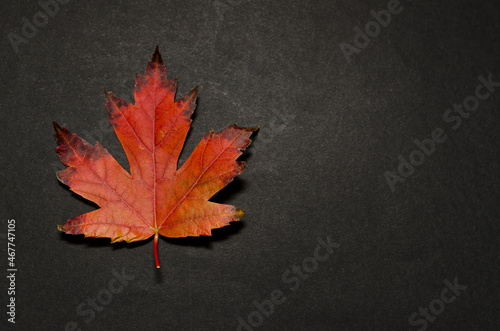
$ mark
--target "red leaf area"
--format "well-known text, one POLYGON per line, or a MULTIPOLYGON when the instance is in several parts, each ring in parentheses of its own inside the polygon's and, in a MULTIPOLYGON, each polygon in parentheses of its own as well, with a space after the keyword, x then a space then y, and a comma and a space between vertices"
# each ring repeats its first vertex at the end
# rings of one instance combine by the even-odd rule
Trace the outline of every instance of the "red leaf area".
POLYGON ((244 171, 245 162, 236 160, 251 142, 250 135, 259 128, 243 128, 236 125, 229 126, 219 133, 211 131, 206 134, 181 168, 177 168, 178 159, 191 124, 191 115, 195 109, 198 87, 175 101, 177 80, 169 80, 157 47, 143 75, 136 75, 134 96, 135 106, 106 90, 108 118, 126 154, 130 167, 130 174, 98 142, 93 146, 75 134, 54 123, 58 145, 56 151, 63 163, 68 168, 57 173, 58 179, 76 193, 96 204, 101 208, 70 219, 63 225, 59 225, 58 229, 68 234, 83 234, 87 237, 108 237, 114 242, 124 241, 129 242, 145 240, 154 235, 155 264, 159 268, 157 246, 159 234, 166 237, 210 236, 212 229, 222 227, 245 216, 243 210, 232 206, 208 201, 211 197, 244 171))

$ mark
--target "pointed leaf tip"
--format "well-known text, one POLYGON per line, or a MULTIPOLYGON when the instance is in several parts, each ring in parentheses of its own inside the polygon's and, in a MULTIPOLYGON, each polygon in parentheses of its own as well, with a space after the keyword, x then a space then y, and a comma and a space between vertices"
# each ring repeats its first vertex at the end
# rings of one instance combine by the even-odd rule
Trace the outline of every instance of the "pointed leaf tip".
POLYGON ((54 121, 53 120, 53 125, 56 132, 56 133, 60 133, 62 131, 62 127, 59 125, 54 121))
POLYGON ((236 208, 236 211, 235 216, 239 219, 245 216, 244 210, 240 208, 236 208))
POLYGON ((113 93, 106 88, 104 88, 105 97, 106 101, 108 101, 112 98, 113 94, 113 93))
POLYGON ((158 46, 156 46, 153 56, 151 61, 156 63, 163 64, 163 61, 160 53, 159 50, 158 46))

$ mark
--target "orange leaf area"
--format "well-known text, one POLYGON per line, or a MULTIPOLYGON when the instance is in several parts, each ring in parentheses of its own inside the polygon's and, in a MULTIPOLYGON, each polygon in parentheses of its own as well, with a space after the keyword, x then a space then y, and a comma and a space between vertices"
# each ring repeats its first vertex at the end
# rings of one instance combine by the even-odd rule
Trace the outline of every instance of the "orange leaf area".
POLYGON ((250 137, 258 128, 243 128, 233 124, 218 133, 211 131, 205 135, 181 168, 177 169, 178 160, 191 124, 191 116, 196 106, 197 87, 176 101, 177 80, 169 80, 157 47, 143 75, 135 75, 134 105, 106 90, 108 118, 126 154, 130 167, 130 173, 125 170, 106 149, 97 142, 94 146, 54 122, 58 145, 56 151, 63 163, 67 168, 57 173, 58 179, 76 193, 96 204, 101 208, 70 219, 63 225, 59 225, 58 229, 69 234, 83 234, 87 237, 108 237, 114 242, 124 241, 129 242, 140 241, 155 236, 154 245, 156 265, 159 269, 157 250, 158 234, 167 237, 210 236, 212 229, 222 227, 245 216, 243 210, 232 206, 208 201, 211 197, 244 171, 245 162, 236 160, 251 142, 250 137))

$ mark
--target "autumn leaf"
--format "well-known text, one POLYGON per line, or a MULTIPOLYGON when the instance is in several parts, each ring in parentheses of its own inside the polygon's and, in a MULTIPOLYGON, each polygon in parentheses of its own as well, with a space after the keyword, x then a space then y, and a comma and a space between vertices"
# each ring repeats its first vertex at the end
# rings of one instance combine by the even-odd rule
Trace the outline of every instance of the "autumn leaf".
POLYGON ((108 118, 126 154, 130 167, 130 174, 118 163, 110 153, 97 142, 94 146, 54 122, 58 145, 56 151, 62 162, 67 168, 57 173, 58 179, 76 193, 97 204, 100 208, 70 219, 63 225, 59 225, 58 229, 68 234, 83 234, 87 237, 104 237, 111 238, 112 243, 122 241, 131 242, 144 240, 154 236, 155 265, 159 268, 157 248, 159 234, 166 237, 210 236, 213 229, 222 227, 245 216, 243 210, 230 205, 220 204, 209 201, 211 197, 244 171, 245 162, 236 160, 251 142, 250 135, 259 128, 243 128, 234 124, 217 133, 212 130, 205 135, 181 168, 177 169, 177 163, 192 121, 190 117, 195 109, 198 87, 175 101, 177 80, 167 80, 167 72, 157 47, 143 75, 135 75, 134 105, 106 90, 106 106, 109 114, 108 118))

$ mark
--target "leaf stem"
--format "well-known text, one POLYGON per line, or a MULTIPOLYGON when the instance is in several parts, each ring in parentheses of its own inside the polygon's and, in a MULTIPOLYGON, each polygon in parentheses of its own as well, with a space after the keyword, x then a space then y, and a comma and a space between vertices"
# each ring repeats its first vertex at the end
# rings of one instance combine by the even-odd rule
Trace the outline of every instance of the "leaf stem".
POLYGON ((158 239, 159 237, 158 232, 156 232, 154 238, 154 251, 156 266, 156 268, 160 268, 160 264, 159 263, 157 247, 158 243, 158 239))

